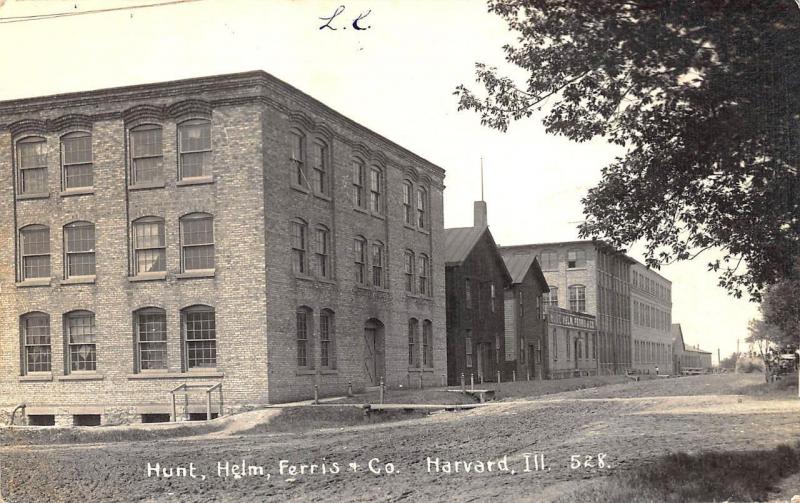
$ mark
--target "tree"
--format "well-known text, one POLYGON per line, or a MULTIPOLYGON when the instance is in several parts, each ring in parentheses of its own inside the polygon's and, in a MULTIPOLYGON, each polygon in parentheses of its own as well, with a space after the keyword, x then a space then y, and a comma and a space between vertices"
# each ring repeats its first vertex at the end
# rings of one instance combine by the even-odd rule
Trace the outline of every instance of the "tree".
POLYGON ((480 95, 461 85, 456 88, 460 109, 477 111, 483 124, 505 132, 511 122, 541 113, 546 131, 580 142, 599 137, 624 147, 625 154, 603 169, 601 182, 583 198, 586 219, 579 231, 581 237, 603 238, 621 249, 640 239, 646 246, 646 263, 655 268, 672 261, 691 259, 711 248, 723 249, 723 258, 709 262, 709 268, 720 273, 720 284, 738 298, 745 289, 757 301, 763 288, 790 274, 793 258, 800 255, 800 181, 797 168, 800 155, 800 10, 794 0, 596 0, 489 0, 489 11, 501 16, 517 36, 517 43, 504 46, 506 60, 524 72, 525 81, 517 81, 484 64, 475 65, 480 95))
POLYGON ((768 287, 764 293, 761 308, 765 322, 780 328, 786 335, 786 345, 797 347, 800 343, 800 258, 796 263, 791 275, 768 287))

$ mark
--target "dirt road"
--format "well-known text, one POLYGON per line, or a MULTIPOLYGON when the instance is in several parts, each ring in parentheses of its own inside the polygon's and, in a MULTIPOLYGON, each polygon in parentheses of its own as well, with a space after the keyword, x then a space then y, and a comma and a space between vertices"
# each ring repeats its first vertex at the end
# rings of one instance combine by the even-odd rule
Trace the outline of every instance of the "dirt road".
POLYGON ((746 385, 758 383, 760 376, 720 375, 632 383, 551 395, 535 400, 502 403, 469 412, 445 413, 400 423, 353 427, 302 434, 281 434, 98 445, 0 447, 1 490, 8 503, 28 501, 401 501, 431 501, 542 500, 580 482, 631 468, 666 453, 680 451, 761 449, 800 439, 800 399, 770 399, 732 394, 746 385), (148 477, 148 462, 151 467, 183 467, 195 475, 168 478, 148 477), (239 478, 233 476, 233 466, 243 463, 265 469, 239 478), (290 474, 287 466, 317 463, 314 473, 290 474), (455 461, 471 462, 469 474, 463 462, 454 474, 455 461), (483 461, 484 473, 475 473, 478 461, 483 461), (387 475, 385 463, 391 463, 395 473, 387 475), (536 471, 542 456, 546 469, 536 471), (372 467, 383 473, 372 473, 368 465, 373 458, 372 467), (443 473, 448 461, 451 473, 443 473), (604 467, 598 466, 601 453, 604 467))

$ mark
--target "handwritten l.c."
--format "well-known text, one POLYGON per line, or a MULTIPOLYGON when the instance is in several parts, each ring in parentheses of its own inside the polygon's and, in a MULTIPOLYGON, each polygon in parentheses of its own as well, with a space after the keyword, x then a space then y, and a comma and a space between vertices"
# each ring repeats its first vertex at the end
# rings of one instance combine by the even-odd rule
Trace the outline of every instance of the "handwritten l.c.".
MULTIPOLYGON (((345 11, 345 5, 339 5, 330 17, 320 17, 319 19, 328 21, 318 28, 321 30, 326 28, 335 31, 338 29, 332 25, 334 19, 345 11)), ((371 28, 371 26, 362 27, 359 22, 365 18, 371 13, 371 9, 365 13, 361 13, 353 20, 352 25, 353 28, 360 31, 366 30, 371 28)), ((342 29, 347 29, 345 25, 342 29)))

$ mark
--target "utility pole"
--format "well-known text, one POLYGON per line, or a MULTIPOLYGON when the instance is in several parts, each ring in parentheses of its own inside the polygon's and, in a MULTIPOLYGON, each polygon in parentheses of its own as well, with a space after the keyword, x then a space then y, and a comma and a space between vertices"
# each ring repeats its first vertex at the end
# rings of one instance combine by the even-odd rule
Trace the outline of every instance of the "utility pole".
POLYGON ((721 366, 721 361, 720 348, 718 348, 718 366, 722 367, 721 366))
POLYGON ((737 337, 737 348, 736 350, 737 354, 737 358, 739 355, 739 341, 740 341, 737 337))

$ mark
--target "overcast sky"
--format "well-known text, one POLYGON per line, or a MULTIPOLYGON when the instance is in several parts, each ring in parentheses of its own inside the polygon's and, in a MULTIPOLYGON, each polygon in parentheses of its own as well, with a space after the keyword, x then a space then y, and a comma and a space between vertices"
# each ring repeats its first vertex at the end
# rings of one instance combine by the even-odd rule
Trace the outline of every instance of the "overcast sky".
MULTIPOLYGON (((601 140, 580 144, 546 134, 538 119, 515 123, 506 134, 482 127, 473 112, 458 112, 453 91, 460 82, 473 85, 476 60, 503 67, 502 44, 513 40, 502 20, 488 13, 484 1, 461 0, 289 1, 201 0, 151 7, 10 23, 14 17, 126 7, 158 2, 151 0, 115 1, 0 0, 0 100, 262 69, 300 89, 346 115, 446 169, 445 227, 469 226, 472 222, 472 202, 480 197, 479 167, 481 155, 485 164, 485 191, 490 227, 497 242, 504 245, 577 239, 576 225, 583 217, 580 199, 599 179, 601 168, 621 152, 601 140), (330 24, 338 30, 318 29, 340 4, 346 7, 330 24), (352 20, 370 11, 358 24, 366 30, 353 30, 352 20)), ((748 320, 757 316, 756 304, 734 299, 716 285, 717 277, 705 269, 710 256, 662 268, 661 273, 673 282, 673 321, 681 323, 687 344, 698 344, 715 355, 718 347, 724 356, 735 350, 737 338, 744 339, 748 320)), ((640 247, 634 245, 629 254, 641 261, 640 247)))

